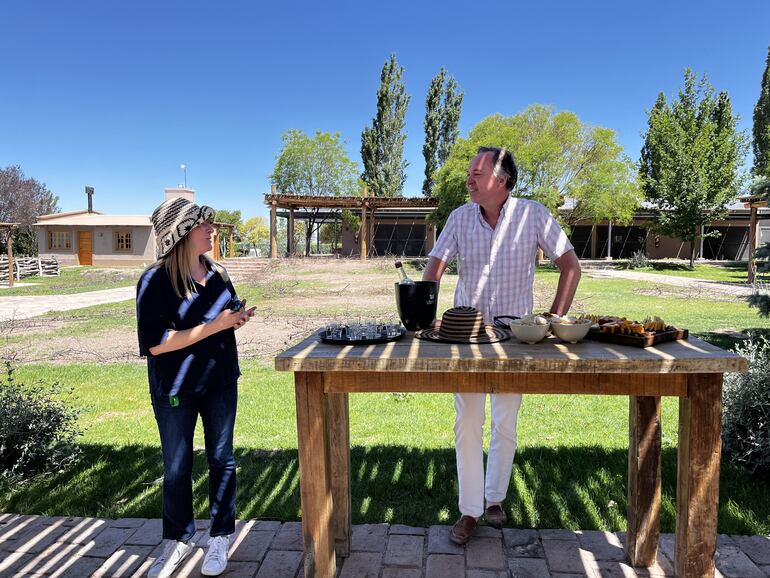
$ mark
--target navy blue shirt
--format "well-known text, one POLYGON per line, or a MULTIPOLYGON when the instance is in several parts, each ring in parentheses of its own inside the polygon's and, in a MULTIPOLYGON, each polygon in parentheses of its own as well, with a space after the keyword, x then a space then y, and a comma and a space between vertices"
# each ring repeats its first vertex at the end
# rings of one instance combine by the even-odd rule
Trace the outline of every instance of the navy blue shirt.
POLYGON ((180 396, 201 395, 211 388, 232 386, 240 375, 234 329, 223 330, 182 349, 153 356, 149 350, 163 342, 169 330, 179 331, 189 329, 213 320, 237 298, 236 292, 231 282, 224 279, 216 269, 207 272, 205 285, 194 284, 197 291, 188 298, 180 298, 175 294, 165 267, 150 267, 142 274, 137 286, 137 325, 140 355, 147 357, 149 385, 152 393, 161 396, 176 395, 180 396))

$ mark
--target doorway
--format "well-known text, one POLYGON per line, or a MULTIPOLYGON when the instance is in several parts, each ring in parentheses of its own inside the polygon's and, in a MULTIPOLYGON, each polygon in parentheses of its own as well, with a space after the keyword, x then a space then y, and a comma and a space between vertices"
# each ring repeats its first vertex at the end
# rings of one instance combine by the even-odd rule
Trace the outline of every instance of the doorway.
POLYGON ((93 265, 93 256, 92 235, 92 231, 78 231, 77 235, 78 247, 78 260, 80 265, 93 265))

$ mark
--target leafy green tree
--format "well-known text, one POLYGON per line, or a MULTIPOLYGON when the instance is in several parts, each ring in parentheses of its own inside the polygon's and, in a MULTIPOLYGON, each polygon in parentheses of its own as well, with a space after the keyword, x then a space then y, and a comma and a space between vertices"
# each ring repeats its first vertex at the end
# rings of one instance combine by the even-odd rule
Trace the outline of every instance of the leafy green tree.
POLYGON ((662 233, 690 243, 690 266, 694 265, 695 245, 702 226, 727 214, 727 206, 737 195, 743 179, 740 170, 747 146, 747 136, 737 129, 737 117, 733 114, 728 94, 722 91, 715 99, 713 89, 704 76, 699 82, 691 69, 685 69, 683 88, 671 105, 661 93, 650 113, 640 163, 640 173, 643 189, 648 200, 656 204, 658 209, 653 228, 662 233))
MULTIPOLYGON (((339 133, 316 132, 312 138, 300 130, 291 130, 283 134, 283 145, 270 180, 281 193, 311 196, 349 196, 357 193, 357 169, 356 163, 349 159, 344 149, 339 133)), ((305 254, 310 255, 311 236, 326 219, 319 217, 319 208, 309 208, 303 229, 305 238, 305 254)), ((300 228, 295 226, 295 232, 300 228)))
POLYGON ((332 249, 336 249, 339 246, 343 229, 343 225, 342 221, 335 221, 330 223, 326 223, 319 229, 319 241, 326 245, 330 245, 332 249))
MULTIPOLYGON (((37 221, 37 216, 59 212, 58 199, 45 185, 33 178, 27 178, 19 165, 0 169, 0 222, 20 223, 20 226, 13 231, 13 249, 15 255, 37 255, 38 251, 37 235, 32 225, 37 221)), ((4 235, 0 235, 0 253, 4 254, 7 250, 7 241, 4 235)))
POLYGON ((221 209, 216 212, 215 222, 224 223, 233 225, 233 234, 236 241, 241 241, 243 234, 243 227, 242 214, 240 210, 221 210, 221 209))
POLYGON ((641 193, 635 179, 632 163, 625 157, 613 130, 586 125, 573 113, 564 111, 556 112, 549 106, 533 104, 519 114, 508 117, 498 114, 484 118, 471 129, 467 138, 458 138, 444 166, 437 172, 434 193, 440 204, 430 219, 441 227, 452 210, 468 201, 466 182, 468 164, 480 146, 504 147, 512 152, 516 160, 519 176, 513 195, 532 199, 542 203, 567 226, 585 219, 594 220, 611 219, 617 222, 628 222, 641 201, 641 193))
POLYGON ((403 158, 403 147, 406 136, 403 132, 405 124, 405 114, 411 98, 406 93, 402 79, 403 69, 396 61, 396 55, 392 54, 389 60, 384 63, 381 73, 381 79, 377 94, 377 111, 371 125, 364 128, 361 138, 361 155, 364 168, 362 178, 369 190, 375 196, 392 197, 401 196, 406 177, 405 170, 408 164, 403 158))
POLYGON ((754 109, 753 116, 753 145, 754 161, 752 172, 755 177, 770 177, 770 48, 768 48, 768 54, 764 71, 761 82, 760 95, 754 109))
POLYGON ((433 178, 434 174, 447 160, 449 153, 459 134, 458 127, 461 111, 463 95, 453 77, 447 78, 446 70, 442 67, 437 75, 432 79, 426 99, 426 113, 424 122, 425 134, 425 141, 423 147, 423 155, 425 159, 425 177, 422 189, 423 195, 430 197, 432 193, 434 183, 433 178))
POLYGON ((257 216, 249 219, 243 224, 242 231, 242 239, 246 241, 252 248, 261 250, 269 245, 270 230, 269 226, 261 216, 257 216))

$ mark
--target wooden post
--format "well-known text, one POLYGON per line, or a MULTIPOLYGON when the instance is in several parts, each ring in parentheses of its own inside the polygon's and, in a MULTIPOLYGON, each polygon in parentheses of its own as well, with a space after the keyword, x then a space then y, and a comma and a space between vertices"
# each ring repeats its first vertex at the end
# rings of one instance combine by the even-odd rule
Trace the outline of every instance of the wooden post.
POLYGON ((8 268, 8 285, 10 289, 14 286, 13 267, 12 237, 13 228, 8 226, 7 231, 7 246, 8 268))
POLYGON ((232 227, 228 229, 229 248, 228 255, 230 258, 234 257, 234 242, 233 229, 232 227))
POLYGON ((361 260, 366 260, 367 256, 367 243, 366 239, 367 235, 367 222, 366 224, 367 207, 365 203, 362 205, 361 218, 360 233, 359 233, 361 260))
POLYGON ((626 549, 631 565, 635 567, 647 567, 655 565, 660 528, 659 522, 661 498, 661 397, 645 396, 629 396, 629 446, 628 469, 628 504, 627 511, 628 527, 626 549))
POLYGON ((277 248, 277 209, 276 202, 272 200, 271 204, 270 225, 270 259, 277 259, 278 255, 277 248))
MULTIPOLYGON (((334 531, 335 551, 339 556, 346 557, 350 555, 352 531, 352 511, 350 487, 350 453, 348 393, 343 393, 327 394, 327 424, 331 480, 331 487, 334 508, 332 522, 334 531)), ((329 374, 324 374, 327 380, 329 374)))
POLYGON ((681 578, 697 577, 712 578, 715 572, 714 556, 716 548, 721 447, 721 418, 722 374, 689 374, 688 379, 688 396, 679 399, 679 425, 677 471, 675 554, 675 575, 681 578))
POLYGON ((295 254, 294 231, 294 208, 290 206, 289 213, 287 229, 287 248, 288 256, 291 257, 295 254))
POLYGON ((334 578, 336 574, 336 561, 334 551, 334 537, 330 530, 333 512, 333 502, 327 433, 327 401, 323 385, 323 374, 319 372, 295 372, 295 390, 299 456, 302 529, 305 553, 304 574, 306 578, 334 578))
POLYGON ((426 234, 425 251, 425 255, 429 254, 435 246, 436 240, 436 227, 426 219, 426 234))
POLYGON ((591 259, 597 259, 598 253, 597 254, 598 244, 598 228, 596 223, 593 223, 591 229, 591 259))
POLYGON ((368 224, 368 245, 369 255, 373 254, 374 250, 374 226, 375 222, 374 218, 375 210, 376 209, 372 208, 370 210, 368 224))
POLYGON ((756 248, 757 209, 757 207, 752 204, 750 208, 750 220, 748 242, 748 283, 754 283, 756 275, 756 266, 753 255, 756 248))

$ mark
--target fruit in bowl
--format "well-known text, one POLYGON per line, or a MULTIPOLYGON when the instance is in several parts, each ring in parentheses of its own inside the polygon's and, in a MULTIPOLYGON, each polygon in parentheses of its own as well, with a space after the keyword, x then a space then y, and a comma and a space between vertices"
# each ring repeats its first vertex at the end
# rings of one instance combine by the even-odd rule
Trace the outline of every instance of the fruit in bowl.
POLYGON ((576 343, 585 338, 593 323, 591 319, 582 319, 571 317, 559 317, 561 318, 551 320, 551 329, 553 333, 563 341, 571 343, 576 343))
POLYGON ((522 319, 512 320, 509 325, 511 332, 519 341, 530 344, 534 344, 544 339, 549 332, 550 328, 550 324, 545 318, 538 316, 532 316, 531 320, 526 317, 522 319), (541 318, 536 320, 536 317, 541 318))

